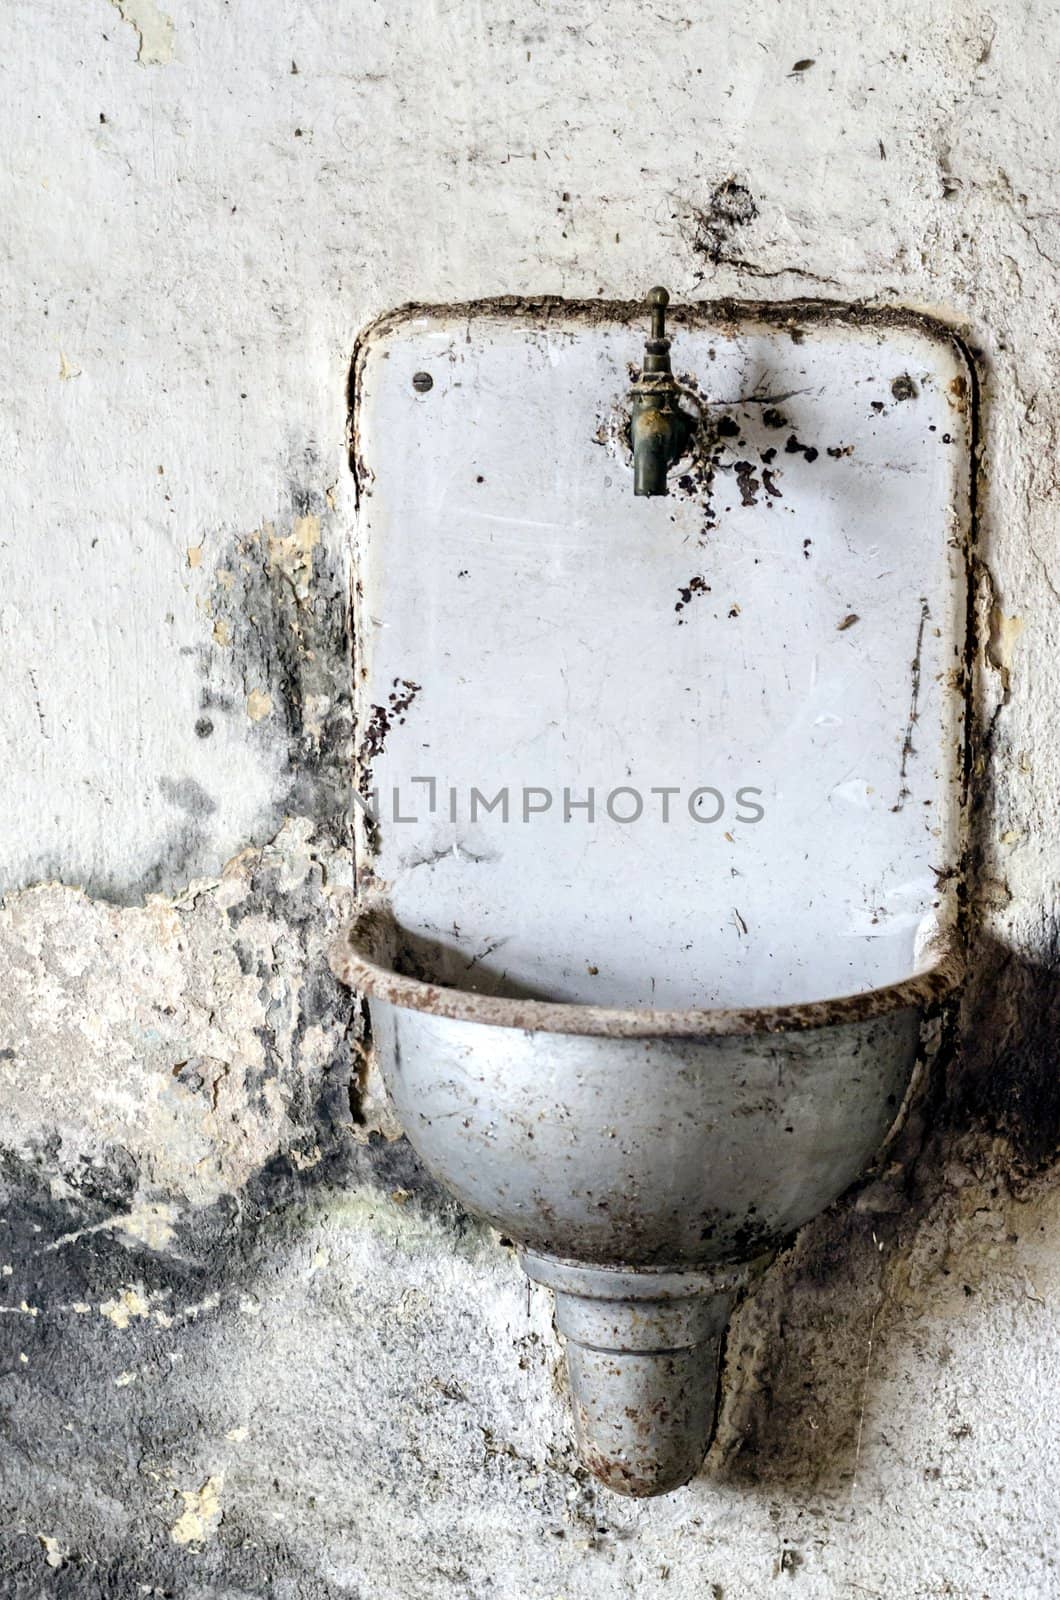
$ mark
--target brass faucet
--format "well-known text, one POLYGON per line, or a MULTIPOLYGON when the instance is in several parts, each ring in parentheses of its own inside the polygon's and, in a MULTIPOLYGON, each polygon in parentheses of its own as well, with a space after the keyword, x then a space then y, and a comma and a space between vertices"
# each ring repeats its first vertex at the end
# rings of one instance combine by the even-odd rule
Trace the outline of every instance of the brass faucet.
POLYGON ((680 388, 673 376, 669 353, 671 340, 665 334, 665 312, 670 298, 666 288, 656 287, 646 297, 651 310, 651 333, 646 342, 641 372, 630 393, 632 418, 631 431, 634 465, 634 494, 648 496, 666 496, 668 470, 686 450, 696 425, 694 419, 679 406, 680 388))

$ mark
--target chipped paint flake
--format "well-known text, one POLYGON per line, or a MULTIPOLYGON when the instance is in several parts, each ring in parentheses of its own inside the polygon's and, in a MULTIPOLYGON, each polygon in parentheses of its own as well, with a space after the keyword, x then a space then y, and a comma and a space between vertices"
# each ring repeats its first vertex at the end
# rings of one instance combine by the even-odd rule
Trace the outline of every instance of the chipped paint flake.
POLYGON ((291 584, 299 601, 308 597, 312 577, 313 553, 320 541, 321 531, 320 517, 312 514, 295 517, 290 535, 277 537, 269 524, 264 527, 269 564, 279 569, 291 584))
POLYGON ((1024 631, 1024 621, 1019 615, 1007 616, 996 606, 992 609, 988 654, 991 665, 1001 674, 1006 686, 1011 669, 1015 642, 1024 631))
POLYGON ((190 1546, 201 1545, 214 1533, 222 1518, 220 1495, 224 1482, 224 1473, 209 1476, 198 1490, 180 1490, 184 1503, 184 1511, 170 1530, 170 1537, 173 1543, 190 1546))
POLYGON ((99 1309, 101 1316, 111 1321, 116 1328, 123 1330, 128 1328, 132 1319, 148 1317, 150 1308, 148 1301, 134 1288, 124 1289, 117 1298, 101 1303, 99 1309))
POLYGON ((146 1244, 151 1249, 162 1251, 170 1247, 174 1238, 174 1228, 179 1212, 177 1206, 167 1202, 149 1202, 126 1213, 119 1214, 95 1225, 60 1236, 47 1247, 48 1252, 55 1251, 88 1235, 101 1232, 114 1232, 121 1241, 146 1244))
POLYGON ((62 1569, 66 1563, 69 1553, 56 1537, 38 1533, 37 1538, 43 1549, 47 1566, 57 1571, 62 1569))
POLYGON ((261 689, 255 688, 248 695, 246 701, 247 714, 251 721, 258 722, 269 716, 273 709, 273 702, 271 696, 261 689))
POLYGON ((137 62, 143 65, 166 65, 173 61, 175 53, 174 26, 171 18, 159 8, 155 0, 110 0, 124 21, 131 25, 138 37, 137 62))

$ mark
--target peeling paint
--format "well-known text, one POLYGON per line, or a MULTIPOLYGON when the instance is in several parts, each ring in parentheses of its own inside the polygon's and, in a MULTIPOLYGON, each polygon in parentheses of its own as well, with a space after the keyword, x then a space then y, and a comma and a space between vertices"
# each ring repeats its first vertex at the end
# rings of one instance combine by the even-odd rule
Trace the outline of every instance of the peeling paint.
POLYGON ((990 631, 987 648, 988 659, 991 665, 1000 675, 1004 693, 1009 692, 1015 642, 1024 631, 1024 621, 1019 615, 1007 616, 997 604, 992 607, 990 619, 990 631))
POLYGON ((174 35, 174 26, 170 17, 160 9, 155 0, 110 0, 121 16, 135 30, 138 40, 137 61, 143 65, 165 65, 173 61, 175 52, 174 35))

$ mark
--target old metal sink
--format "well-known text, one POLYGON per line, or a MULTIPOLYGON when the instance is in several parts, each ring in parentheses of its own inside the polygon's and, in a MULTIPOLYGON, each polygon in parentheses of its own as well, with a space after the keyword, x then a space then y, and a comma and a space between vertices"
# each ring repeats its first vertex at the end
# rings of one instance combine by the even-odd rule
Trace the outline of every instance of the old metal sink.
POLYGON ((336 972, 369 999, 373 1039, 399 1119, 425 1164, 464 1205, 519 1242, 526 1272, 556 1291, 557 1326, 565 1336, 579 1449, 594 1473, 619 1493, 648 1496, 678 1486, 696 1471, 709 1441, 715 1407, 720 1346, 735 1294, 776 1245, 828 1205, 861 1173, 895 1123, 913 1077, 923 1011, 945 997, 960 974, 956 956, 940 956, 906 982, 830 1001, 768 1009, 658 1012, 554 1002, 444 987, 401 973, 401 932, 379 911, 361 917, 335 951, 336 972))
POLYGON ((626 394, 642 341, 636 308, 545 301, 411 311, 383 320, 362 342, 355 371, 354 450, 361 499, 357 535, 358 868, 363 910, 334 952, 335 971, 367 999, 372 1044, 408 1140, 452 1194, 518 1244, 527 1273, 556 1292, 556 1324, 566 1341, 578 1447, 592 1472, 622 1494, 656 1494, 688 1481, 710 1442, 728 1312, 776 1247, 863 1174, 902 1115, 922 1055, 923 1019, 951 994, 960 974, 957 905, 965 792, 965 619, 972 374, 952 337, 923 319, 817 306, 670 308, 676 381, 693 391, 706 421, 664 495, 633 497, 626 394))

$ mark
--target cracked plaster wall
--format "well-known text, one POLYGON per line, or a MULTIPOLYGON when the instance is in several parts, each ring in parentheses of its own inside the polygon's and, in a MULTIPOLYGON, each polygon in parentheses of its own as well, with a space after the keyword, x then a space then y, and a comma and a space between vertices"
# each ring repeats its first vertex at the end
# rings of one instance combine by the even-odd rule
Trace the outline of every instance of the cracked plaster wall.
POLYGON ((1052 103, 1060 19, 1054 7, 776 6, 531 0, 519 7, 366 0, 361 5, 12 0, 0 21, 5 198, 2 584, 4 799, 0 837, 0 1138, 4 1200, 0 1240, 0 1593, 16 1596, 330 1597, 601 1597, 1050 1596, 1060 1591, 1054 1531, 1060 1511, 1057 998, 1058 377, 1059 159, 1052 103), (354 495, 345 457, 345 382, 357 330, 388 306, 512 293, 631 298, 658 280, 680 295, 826 295, 924 308, 963 329, 983 375, 974 907, 982 933, 961 1032, 884 1171, 801 1235, 733 1325, 719 1439, 699 1480, 657 1504, 619 1503, 576 1473, 548 1304, 496 1238, 458 1214, 422 1174, 358 1062, 350 1004, 326 971, 324 947, 349 905, 347 556, 354 495))

